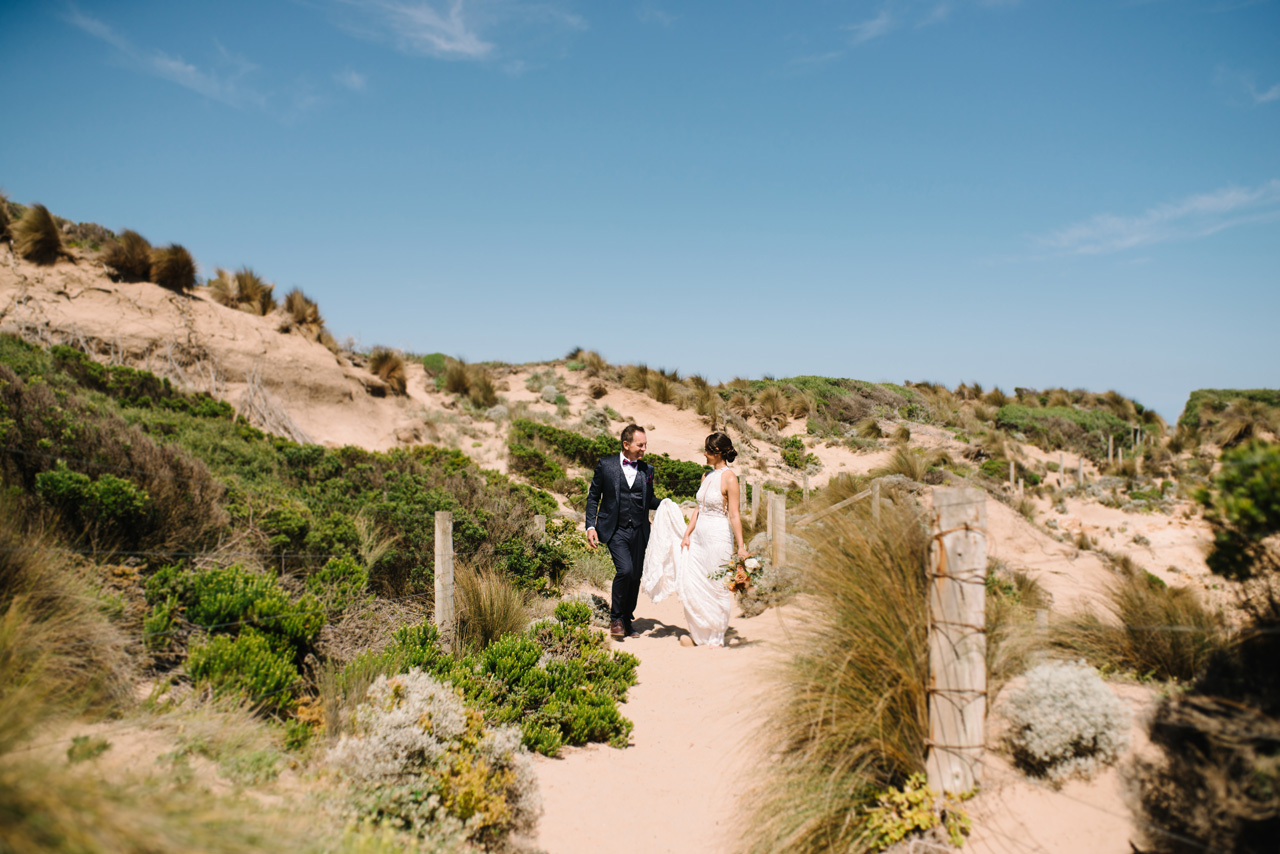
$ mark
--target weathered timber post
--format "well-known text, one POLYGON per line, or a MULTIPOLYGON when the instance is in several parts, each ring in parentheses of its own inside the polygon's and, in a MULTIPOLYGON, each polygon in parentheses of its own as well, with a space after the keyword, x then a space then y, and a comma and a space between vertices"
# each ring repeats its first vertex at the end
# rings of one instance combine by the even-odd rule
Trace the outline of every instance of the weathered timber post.
POLYGON ((1064 452, 1060 452, 1059 468, 1058 475, 1058 486, 1061 488, 1064 484, 1065 480, 1065 456, 1064 452))
POLYGON ((740 516, 744 514, 746 510, 748 497, 747 482, 745 478, 739 476, 738 480, 739 494, 739 512, 740 516))
POLYGON ((451 511, 436 511, 434 543, 435 558, 434 579, 435 602, 434 609, 434 622, 442 636, 452 635, 455 628, 454 582, 454 554, 452 538, 453 519, 451 511))
POLYGON ((766 491, 765 498, 766 505, 764 510, 766 518, 765 522, 766 534, 772 543, 774 536, 775 510, 773 499, 773 493, 766 491))
POLYGON ((757 480, 752 484, 750 514, 751 522, 754 527, 757 523, 759 510, 761 487, 761 481, 757 480))
POLYGON ((540 542, 544 540, 546 535, 546 525, 547 517, 541 513, 534 516, 534 531, 536 539, 540 542))
POLYGON ((810 487, 808 474, 807 472, 803 474, 803 501, 806 508, 809 502, 810 487))
POLYGON ((1113 464, 1114 446, 1114 436, 1109 433, 1107 438, 1108 442, 1108 451, 1107 460, 1109 466, 1113 464))
POLYGON ((786 499, 784 495, 771 495, 771 510, 770 514, 771 532, 772 562, 774 567, 779 567, 785 565, 786 557, 786 499))
POLYGON ((1018 498, 1021 500, 1024 498, 1024 478, 1018 478, 1017 489, 1018 498))
POLYGON ((1081 487, 1083 487, 1085 483, 1085 473, 1083 456, 1081 455, 1078 459, 1078 482, 1081 487))
POLYGON ((1015 464, 1013 460, 1009 460, 1009 482, 1011 489, 1015 484, 1015 464))
POLYGON ((873 482, 871 487, 872 493, 871 499, 872 503, 872 518, 873 524, 878 526, 880 521, 881 508, 880 501, 880 482, 877 480, 873 482))
POLYGON ((986 496, 982 490, 967 488, 934 488, 933 493, 932 535, 930 553, 929 612, 929 749, 925 760, 929 786, 937 792, 958 793, 969 791, 981 782, 986 706, 985 572, 987 559, 986 496))
POLYGON ((1142 454, 1139 452, 1135 452, 1135 475, 1140 476, 1142 473, 1142 454))

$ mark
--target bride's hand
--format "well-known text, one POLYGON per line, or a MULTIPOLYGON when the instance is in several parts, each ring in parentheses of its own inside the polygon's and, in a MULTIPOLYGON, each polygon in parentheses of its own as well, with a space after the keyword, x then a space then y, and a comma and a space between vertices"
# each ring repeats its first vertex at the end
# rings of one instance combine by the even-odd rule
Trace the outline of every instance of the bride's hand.
POLYGON ((741 546, 738 550, 737 555, 745 560, 746 558, 750 557, 750 553, 747 550, 745 546, 741 546))
POLYGON ((690 548, 690 535, 685 535, 681 542, 681 549, 686 550, 690 548))

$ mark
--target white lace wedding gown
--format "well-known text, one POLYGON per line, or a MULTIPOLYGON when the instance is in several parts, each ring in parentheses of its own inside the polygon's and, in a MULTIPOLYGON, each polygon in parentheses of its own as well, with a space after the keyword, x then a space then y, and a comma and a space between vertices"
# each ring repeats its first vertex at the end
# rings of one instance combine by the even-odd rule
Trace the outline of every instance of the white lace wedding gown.
POLYGON ((712 580, 708 576, 718 571, 734 554, 735 540, 729 521, 720 483, 725 468, 712 471, 703 481, 697 494, 699 513, 688 551, 680 549, 687 524, 678 506, 669 499, 664 499, 656 512, 644 563, 641 588, 656 604, 675 592, 683 604, 688 631, 697 645, 722 646, 730 617, 733 596, 725 586, 724 579, 712 580))

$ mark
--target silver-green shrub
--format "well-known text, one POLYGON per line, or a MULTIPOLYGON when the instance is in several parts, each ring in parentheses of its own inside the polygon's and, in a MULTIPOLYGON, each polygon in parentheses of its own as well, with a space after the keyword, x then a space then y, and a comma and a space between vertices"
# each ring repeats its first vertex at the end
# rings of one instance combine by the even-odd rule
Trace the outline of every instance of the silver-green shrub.
POLYGON ((531 831, 542 808, 536 778, 527 752, 521 745, 521 730, 513 727, 487 727, 479 711, 467 707, 455 690, 417 669, 395 677, 380 676, 368 690, 367 699, 356 712, 353 735, 345 736, 329 751, 329 763, 350 782, 351 806, 361 818, 377 821, 429 838, 462 835, 484 846, 500 845, 509 833, 531 831))
POLYGON ((1103 765, 1113 763, 1128 745, 1130 716, 1124 705, 1105 684, 1094 668, 1075 662, 1046 662, 1027 671, 1022 685, 1011 690, 1003 710, 1010 726, 1006 739, 1016 763, 1030 774, 1045 777, 1056 783, 1074 776, 1088 777, 1103 765))
POLYGON ((555 403, 559 393, 558 389, 555 385, 549 384, 544 386, 543 386, 540 392, 540 396, 544 402, 551 403, 555 403))

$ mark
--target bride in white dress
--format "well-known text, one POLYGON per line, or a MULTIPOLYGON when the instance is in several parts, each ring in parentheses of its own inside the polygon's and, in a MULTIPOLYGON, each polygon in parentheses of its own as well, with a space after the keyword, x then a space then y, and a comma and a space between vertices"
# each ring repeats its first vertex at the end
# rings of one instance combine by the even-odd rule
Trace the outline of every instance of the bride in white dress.
POLYGON ((689 633, 695 644, 722 648, 734 598, 722 579, 711 579, 735 554, 747 557, 739 513, 739 489, 736 475, 728 466, 737 456, 729 436, 717 431, 706 438, 704 454, 713 471, 705 475, 697 494, 697 506, 687 524, 678 506, 669 499, 662 501, 656 513, 646 554, 641 588, 656 603, 675 592, 683 603, 689 633))

